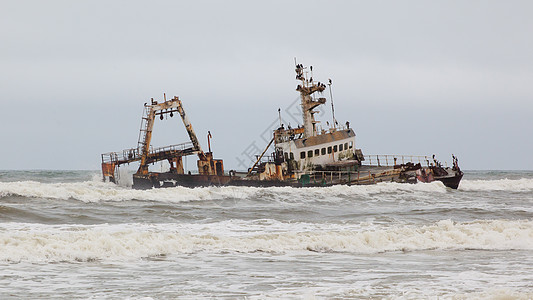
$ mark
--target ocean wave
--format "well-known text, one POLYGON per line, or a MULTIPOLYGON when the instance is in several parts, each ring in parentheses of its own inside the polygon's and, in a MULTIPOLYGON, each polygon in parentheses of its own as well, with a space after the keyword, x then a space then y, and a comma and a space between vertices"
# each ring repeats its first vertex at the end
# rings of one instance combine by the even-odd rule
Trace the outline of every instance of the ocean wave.
POLYGON ((415 226, 401 225, 368 229, 363 226, 335 224, 285 223, 269 220, 239 221, 232 227, 223 222, 207 224, 163 224, 79 225, 49 225, 18 223, 5 223, 0 225, 0 260, 12 262, 29 261, 81 261, 104 260, 134 260, 151 257, 200 252, 217 253, 238 253, 267 252, 271 253, 310 252, 378 253, 396 251, 449 250, 475 249, 490 250, 533 249, 533 221, 512 221, 498 220, 461 223, 445 220, 427 226, 415 226))
POLYGON ((226 187, 194 188, 194 189, 182 187, 167 188, 163 189, 137 190, 118 186, 112 183, 108 183, 91 181, 72 183, 43 183, 31 181, 25 181, 21 182, 0 182, 0 197, 4 197, 13 195, 31 198, 64 199, 72 199, 87 202, 139 200, 150 201, 173 202, 181 202, 195 200, 208 200, 228 198, 245 198, 255 193, 255 190, 235 187, 226 187))
POLYGON ((254 196, 267 196, 272 195, 278 201, 297 202, 313 200, 318 201, 325 199, 330 201, 331 197, 356 196, 370 197, 374 195, 393 193, 444 193, 448 191, 441 182, 426 184, 379 183, 375 185, 353 186, 342 185, 327 187, 294 188, 290 187, 271 187, 267 188, 226 186, 222 187, 205 187, 193 188, 179 187, 159 189, 139 190, 123 187, 110 183, 105 183, 97 180, 83 182, 67 183, 44 183, 32 181, 6 182, 0 182, 0 198, 12 195, 31 198, 64 199, 73 199, 85 202, 114 201, 142 200, 146 201, 179 202, 198 200, 211 200, 232 198, 237 199, 242 199, 254 196))
POLYGON ((462 180, 459 187, 459 190, 464 191, 499 191, 522 192, 528 192, 533 191, 533 179, 529 178, 523 178, 521 179, 508 179, 486 180, 462 180))

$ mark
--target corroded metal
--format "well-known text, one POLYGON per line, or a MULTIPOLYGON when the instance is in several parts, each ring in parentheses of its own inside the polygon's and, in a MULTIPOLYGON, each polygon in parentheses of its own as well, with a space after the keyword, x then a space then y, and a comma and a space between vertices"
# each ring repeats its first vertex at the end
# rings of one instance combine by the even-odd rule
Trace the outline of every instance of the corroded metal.
POLYGON ((216 175, 217 173, 223 173, 223 162, 220 160, 213 160, 211 152, 204 153, 194 131, 191 123, 188 119, 182 104, 178 97, 159 103, 151 99, 151 104, 145 103, 138 142, 138 147, 125 150, 121 153, 114 152, 102 154, 102 169, 104 180, 106 179, 115 182, 118 175, 117 169, 120 165, 127 164, 138 161, 140 162, 138 170, 133 177, 146 178, 156 178, 159 176, 149 173, 148 166, 157 162, 166 160, 170 164, 170 174, 183 174, 184 172, 182 156, 197 154, 199 158, 198 165, 199 173, 203 175, 216 175), (158 115, 162 121, 165 116, 173 116, 175 112, 179 114, 190 138, 190 142, 153 149, 151 147, 152 134, 156 117, 158 115))

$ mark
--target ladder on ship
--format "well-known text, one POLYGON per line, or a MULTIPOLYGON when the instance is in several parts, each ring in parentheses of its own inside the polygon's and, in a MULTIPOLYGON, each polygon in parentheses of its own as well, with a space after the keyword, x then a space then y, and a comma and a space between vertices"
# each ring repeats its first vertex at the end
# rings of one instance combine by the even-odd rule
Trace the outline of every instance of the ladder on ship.
POLYGON ((140 152, 146 147, 147 141, 147 136, 151 136, 152 131, 153 127, 153 123, 154 119, 149 117, 151 116, 150 115, 152 108, 151 106, 144 106, 143 113, 141 120, 141 124, 138 138, 137 149, 142 150, 138 152, 140 152))

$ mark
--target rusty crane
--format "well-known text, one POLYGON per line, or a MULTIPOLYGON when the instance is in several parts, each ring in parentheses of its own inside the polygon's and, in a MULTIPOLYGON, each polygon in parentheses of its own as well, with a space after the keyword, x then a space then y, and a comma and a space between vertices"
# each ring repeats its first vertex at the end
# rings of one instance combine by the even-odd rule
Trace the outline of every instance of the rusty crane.
POLYGON ((115 183, 120 175, 119 168, 121 165, 139 161, 140 163, 137 171, 133 176, 134 187, 145 188, 154 186, 159 187, 161 180, 165 179, 170 176, 176 176, 184 173, 183 162, 183 156, 192 155, 196 154, 198 158, 197 164, 198 168, 198 175, 210 177, 223 175, 224 172, 222 160, 214 159, 211 151, 207 152, 203 151, 191 124, 187 117, 181 101, 177 96, 173 98, 159 103, 152 98, 150 104, 145 103, 137 147, 124 150, 121 152, 113 152, 102 154, 102 173, 104 179, 115 183), (173 117, 175 113, 179 113, 188 134, 190 142, 183 143, 154 149, 151 145, 152 134, 156 117, 158 117, 162 120, 166 116, 173 117), (165 173, 149 172, 149 165, 166 160, 167 160, 170 166, 170 171, 165 173))

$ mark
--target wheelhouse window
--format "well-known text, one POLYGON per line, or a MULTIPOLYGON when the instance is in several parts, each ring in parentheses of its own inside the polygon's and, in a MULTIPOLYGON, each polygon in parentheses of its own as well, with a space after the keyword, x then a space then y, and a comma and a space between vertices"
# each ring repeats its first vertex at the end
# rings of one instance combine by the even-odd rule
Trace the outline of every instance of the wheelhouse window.
POLYGON ((289 155, 286 151, 284 154, 284 157, 286 161, 289 160, 289 155))
POLYGON ((340 144, 339 147, 339 151, 343 151, 343 144, 340 144))
POLYGON ((319 156, 320 154, 320 150, 319 149, 315 149, 314 152, 315 156, 319 156))
POLYGON ((327 148, 328 155, 329 154, 333 153, 332 152, 332 147, 331 146, 327 148))
POLYGON ((321 151, 321 155, 325 155, 326 153, 326 148, 322 148, 321 151))
POLYGON ((344 145, 344 149, 347 150, 348 148, 348 143, 345 143, 344 145))
POLYGON ((300 158, 303 159, 305 159, 306 155, 305 151, 302 151, 300 154, 300 158))
POLYGON ((337 152, 337 145, 336 145, 334 146, 333 147, 333 152, 337 152))
POLYGON ((309 150, 307 154, 308 157, 313 157, 313 151, 311 150, 309 150))
POLYGON ((352 140, 349 144, 349 148, 352 149, 353 148, 353 144, 352 140))
POLYGON ((290 152, 290 159, 293 160, 294 160, 294 156, 293 152, 290 152))

